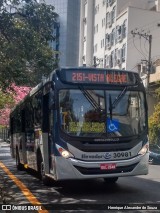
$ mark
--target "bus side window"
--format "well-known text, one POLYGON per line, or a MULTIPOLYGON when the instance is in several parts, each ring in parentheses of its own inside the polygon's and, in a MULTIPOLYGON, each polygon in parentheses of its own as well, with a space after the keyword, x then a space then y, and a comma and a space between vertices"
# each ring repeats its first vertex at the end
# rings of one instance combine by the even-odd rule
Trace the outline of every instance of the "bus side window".
POLYGON ((39 93, 35 95, 34 100, 34 106, 33 104, 34 112, 34 126, 37 127, 41 127, 42 119, 42 95, 40 91, 39 93))
POLYGON ((43 115, 42 128, 43 132, 48 132, 49 130, 49 94, 47 94, 43 96, 43 115))

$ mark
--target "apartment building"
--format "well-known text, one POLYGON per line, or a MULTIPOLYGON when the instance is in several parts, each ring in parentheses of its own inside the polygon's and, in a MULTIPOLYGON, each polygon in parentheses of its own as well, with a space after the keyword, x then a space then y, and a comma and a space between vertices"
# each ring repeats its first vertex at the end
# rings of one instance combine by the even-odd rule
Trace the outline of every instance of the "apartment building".
POLYGON ((149 43, 147 37, 144 36, 152 34, 152 61, 156 56, 160 55, 160 50, 158 45, 157 45, 160 41, 160 28, 158 25, 160 18, 160 14, 159 9, 160 1, 132 0, 95 0, 91 1, 83 0, 81 3, 81 17, 80 24, 81 22, 80 37, 80 48, 79 65, 93 66, 96 60, 96 66, 101 67, 117 68, 138 71, 139 65, 143 62, 148 60, 149 43), (134 37, 131 32, 137 33, 134 37), (140 33, 145 37, 137 35, 140 33), (91 4, 90 11, 88 9, 91 4), (92 21, 90 20, 92 16, 92 21))
POLYGON ((80 1, 78 0, 40 0, 40 2, 44 2, 47 4, 53 5, 55 7, 55 11, 59 16, 59 26, 58 33, 59 39, 58 43, 53 42, 51 46, 55 49, 57 46, 59 53, 59 60, 60 58, 59 65, 62 66, 70 66, 68 67, 78 66, 79 52, 79 36, 80 22, 79 24, 80 16, 80 1))

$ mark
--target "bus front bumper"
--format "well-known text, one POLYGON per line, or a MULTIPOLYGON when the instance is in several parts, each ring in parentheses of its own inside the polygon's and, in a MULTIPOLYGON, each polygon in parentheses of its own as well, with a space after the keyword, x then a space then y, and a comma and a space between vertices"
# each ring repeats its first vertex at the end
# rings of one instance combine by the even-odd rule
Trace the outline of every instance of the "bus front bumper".
POLYGON ((97 161, 91 162, 78 160, 73 158, 66 159, 62 157, 55 157, 56 165, 56 180, 77 179, 86 179, 97 178, 116 177, 131 176, 140 175, 144 175, 148 174, 148 164, 149 154, 148 152, 144 155, 139 155, 133 158, 125 160, 113 161, 97 161), (105 164, 115 165, 115 169, 101 169, 103 165, 107 165, 105 164))

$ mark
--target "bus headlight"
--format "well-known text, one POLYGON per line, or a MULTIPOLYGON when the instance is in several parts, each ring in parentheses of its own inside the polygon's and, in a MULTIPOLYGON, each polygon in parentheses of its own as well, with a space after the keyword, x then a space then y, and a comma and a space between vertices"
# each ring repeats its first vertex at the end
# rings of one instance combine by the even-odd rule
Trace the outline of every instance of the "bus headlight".
POLYGON ((71 153, 60 146, 56 144, 57 149, 61 155, 63 157, 67 159, 70 158, 74 158, 74 155, 72 154, 71 153))
POLYGON ((142 155, 146 154, 146 153, 149 149, 149 143, 146 143, 139 152, 138 154, 142 155))

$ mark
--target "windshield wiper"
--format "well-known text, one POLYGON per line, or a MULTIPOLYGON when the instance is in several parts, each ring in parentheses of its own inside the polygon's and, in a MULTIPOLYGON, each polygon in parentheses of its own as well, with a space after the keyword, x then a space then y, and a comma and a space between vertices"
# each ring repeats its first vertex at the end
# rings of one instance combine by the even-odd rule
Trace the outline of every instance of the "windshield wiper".
POLYGON ((96 110, 98 110, 102 111, 102 108, 100 106, 90 94, 87 90, 83 89, 82 86, 80 87, 79 88, 84 95, 91 104, 96 110))
POLYGON ((115 99, 113 103, 112 104, 112 99, 110 93, 109 96, 109 108, 110 116, 110 120, 112 120, 112 112, 113 110, 117 105, 125 94, 127 89, 127 87, 125 87, 115 99))

